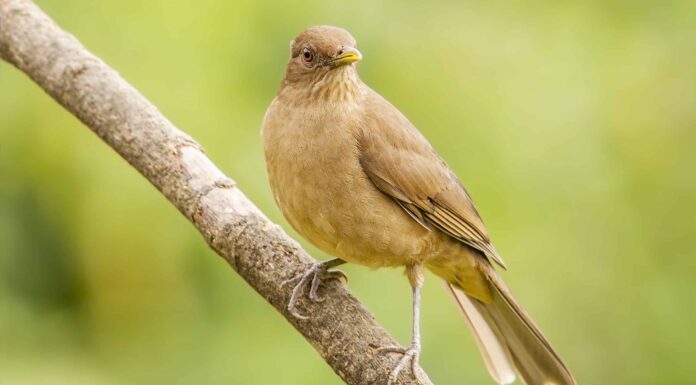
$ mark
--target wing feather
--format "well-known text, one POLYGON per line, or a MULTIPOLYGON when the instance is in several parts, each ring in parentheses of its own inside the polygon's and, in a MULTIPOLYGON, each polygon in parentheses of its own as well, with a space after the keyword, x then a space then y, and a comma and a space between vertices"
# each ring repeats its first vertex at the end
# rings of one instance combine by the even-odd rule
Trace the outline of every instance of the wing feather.
POLYGON ((505 269, 506 265, 491 244, 488 233, 469 195, 462 184, 448 166, 435 152, 427 141, 404 117, 403 119, 370 119, 376 127, 365 127, 358 137, 358 154, 360 163, 365 173, 377 188, 390 197, 413 219, 422 226, 430 230, 433 226, 465 244, 480 251, 505 269))

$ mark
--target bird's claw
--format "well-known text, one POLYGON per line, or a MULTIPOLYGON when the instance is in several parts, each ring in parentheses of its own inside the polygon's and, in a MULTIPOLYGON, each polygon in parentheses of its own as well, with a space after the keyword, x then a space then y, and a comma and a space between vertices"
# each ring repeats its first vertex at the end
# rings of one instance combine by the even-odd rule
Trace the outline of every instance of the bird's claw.
POLYGON ((424 383, 418 365, 420 353, 420 346, 412 345, 408 348, 404 348, 400 346, 391 346, 380 348, 376 351, 380 354, 394 353, 401 354, 401 358, 391 371, 388 377, 387 385, 392 385, 397 379, 401 371, 407 364, 410 360, 411 371, 414 378, 420 383, 424 383))
POLYGON ((315 302, 322 302, 325 298, 319 296, 318 289, 322 281, 330 279, 334 279, 347 281, 347 275, 340 270, 328 270, 326 261, 321 263, 317 263, 311 267, 305 272, 295 277, 288 279, 282 283, 283 286, 294 282, 298 282, 293 289, 292 294, 287 307, 288 311, 295 317, 301 319, 307 319, 308 317, 299 313, 296 307, 300 294, 308 284, 310 284, 309 299, 315 302))

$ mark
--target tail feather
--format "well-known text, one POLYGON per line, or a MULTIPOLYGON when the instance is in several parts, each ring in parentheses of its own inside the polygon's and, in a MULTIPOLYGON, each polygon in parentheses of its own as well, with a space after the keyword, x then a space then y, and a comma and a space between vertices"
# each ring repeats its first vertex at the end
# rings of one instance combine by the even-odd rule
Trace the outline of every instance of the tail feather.
POLYGON ((475 299, 470 298, 462 291, 447 283, 447 287, 451 292, 463 313, 468 324, 471 329, 478 347, 482 355, 485 364, 492 378, 499 384, 503 385, 512 383, 516 377, 514 367, 507 346, 503 343, 504 340, 501 332, 495 324, 488 322, 474 304, 475 299))
POLYGON ((527 385, 577 385, 571 373, 537 327, 523 309, 516 302, 502 281, 492 273, 488 279, 492 289, 493 299, 491 303, 485 303, 469 296, 461 290, 450 284, 448 285, 463 312, 473 332, 489 371, 494 380, 501 384, 513 382, 515 370, 527 385))

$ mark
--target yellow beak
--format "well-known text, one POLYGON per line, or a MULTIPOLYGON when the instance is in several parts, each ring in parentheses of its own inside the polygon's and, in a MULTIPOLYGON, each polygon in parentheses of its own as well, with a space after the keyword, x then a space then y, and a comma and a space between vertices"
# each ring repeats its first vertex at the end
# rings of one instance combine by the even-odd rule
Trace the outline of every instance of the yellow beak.
POLYGON ((331 65, 338 66, 348 64, 362 60, 362 54, 355 48, 345 48, 342 53, 328 61, 331 65))

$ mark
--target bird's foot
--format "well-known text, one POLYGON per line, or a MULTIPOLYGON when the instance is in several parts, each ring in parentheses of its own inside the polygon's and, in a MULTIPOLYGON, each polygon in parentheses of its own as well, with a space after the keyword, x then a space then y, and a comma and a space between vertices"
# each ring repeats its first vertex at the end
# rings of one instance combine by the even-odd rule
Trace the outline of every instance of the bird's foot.
POLYGON ((331 260, 315 264, 305 272, 293 278, 286 280, 281 284, 284 285, 297 282, 293 289, 287 308, 290 313, 297 318, 302 319, 309 318, 299 313, 296 307, 300 295, 308 284, 310 284, 309 299, 315 302, 322 302, 325 298, 318 296, 318 288, 322 281, 330 279, 347 280, 346 274, 340 270, 330 270, 328 269, 344 262, 339 260, 331 260))
POLYGON ((424 383, 423 379, 422 379, 420 370, 418 365, 420 353, 420 346, 417 344, 413 344, 408 348, 404 348, 400 346, 391 346, 378 349, 378 353, 382 354, 391 353, 397 353, 402 355, 401 358, 391 371, 388 377, 387 385, 392 385, 397 379, 403 368, 410 362, 412 376, 420 383, 424 383))

